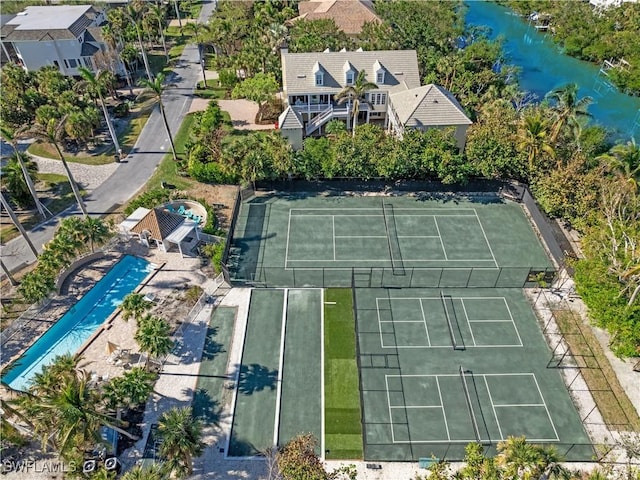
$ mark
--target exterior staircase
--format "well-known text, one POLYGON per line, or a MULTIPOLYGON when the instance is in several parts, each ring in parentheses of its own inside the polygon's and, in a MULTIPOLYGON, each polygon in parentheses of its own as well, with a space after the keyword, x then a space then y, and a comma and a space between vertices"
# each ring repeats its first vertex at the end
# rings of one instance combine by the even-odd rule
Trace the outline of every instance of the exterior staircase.
POLYGON ((310 135, 320 128, 320 127, 328 122, 333 119, 338 118, 346 118, 348 114, 348 108, 337 108, 333 105, 331 105, 323 111, 318 115, 308 122, 305 130, 306 136, 310 135))

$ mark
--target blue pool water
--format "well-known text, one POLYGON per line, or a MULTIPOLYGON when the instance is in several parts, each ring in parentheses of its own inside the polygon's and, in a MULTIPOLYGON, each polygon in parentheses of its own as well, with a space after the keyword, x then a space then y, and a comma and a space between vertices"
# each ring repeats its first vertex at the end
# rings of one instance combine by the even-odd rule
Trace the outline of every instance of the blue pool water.
POLYGON ((634 128, 634 121, 640 111, 640 98, 629 96, 604 83, 602 75, 598 76, 599 66, 564 55, 548 35, 538 33, 534 27, 510 10, 492 2, 482 1, 465 1, 468 10, 465 21, 468 25, 487 26, 491 29, 490 38, 494 39, 501 34, 505 39, 504 48, 508 63, 520 67, 519 83, 522 89, 535 93, 541 100, 550 90, 571 83, 579 84, 579 96, 591 96, 594 101, 588 110, 593 116, 593 121, 613 131, 624 140, 628 140, 633 132, 636 140, 640 142, 640 127, 634 128))
POLYGON ((11 366, 9 371, 2 378, 2 382, 16 390, 27 390, 31 379, 57 356, 76 352, 82 345, 104 322, 122 302, 125 296, 132 292, 151 271, 152 265, 143 259, 128 255, 123 258, 57 322, 43 335, 11 366))

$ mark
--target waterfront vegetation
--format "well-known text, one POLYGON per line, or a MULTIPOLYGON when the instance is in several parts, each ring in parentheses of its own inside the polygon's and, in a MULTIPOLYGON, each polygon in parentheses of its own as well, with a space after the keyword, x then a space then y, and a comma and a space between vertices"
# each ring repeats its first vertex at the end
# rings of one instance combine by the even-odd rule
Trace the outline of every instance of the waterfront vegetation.
POLYGON ((640 95, 640 41, 638 37, 640 30, 640 3, 624 2, 613 7, 602 9, 595 8, 587 2, 534 0, 504 0, 499 1, 526 18, 535 12, 549 19, 553 40, 560 45, 565 53, 580 59, 600 64, 607 59, 616 65, 623 59, 629 64, 608 70, 609 77, 620 90, 636 96, 640 95))

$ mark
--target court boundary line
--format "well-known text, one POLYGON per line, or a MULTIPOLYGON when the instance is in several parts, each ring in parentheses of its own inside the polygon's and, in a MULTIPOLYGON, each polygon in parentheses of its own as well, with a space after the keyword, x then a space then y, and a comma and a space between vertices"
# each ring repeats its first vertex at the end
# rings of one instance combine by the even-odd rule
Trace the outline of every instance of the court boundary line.
POLYGON ((477 214, 477 210, 474 208, 475 215, 483 235, 492 257, 496 268, 499 268, 492 249, 481 221, 478 215, 477 214))
MULTIPOLYGON (((446 410, 442 400, 438 377, 460 377, 459 373, 456 374, 385 374, 385 386, 387 390, 387 399, 389 414, 390 429, 392 434, 392 444, 439 444, 448 443, 452 444, 477 442, 477 439, 473 439, 451 440, 446 419, 446 410), (404 441, 400 440, 396 441, 393 432, 393 427, 394 423, 391 414, 392 408, 411 408, 415 409, 422 408, 438 408, 438 406, 422 406, 418 405, 410 406, 391 406, 389 394, 388 379, 392 377, 399 377, 402 383, 402 377, 435 377, 437 384, 441 401, 441 408, 443 412, 443 417, 449 437, 449 439, 404 441)), ((488 439, 493 443, 505 440, 501 425, 495 407, 500 406, 494 404, 490 388, 487 381, 487 377, 497 377, 522 376, 533 377, 536 386, 541 399, 543 403, 533 405, 539 407, 544 405, 550 423, 554 432, 555 438, 527 438, 528 441, 535 442, 545 442, 552 443, 560 441, 555 424, 548 411, 548 407, 540 389, 535 373, 529 372, 516 373, 512 372, 506 373, 485 373, 475 374, 471 373, 475 376, 482 376, 485 384, 496 424, 500 435, 500 439, 488 439)), ((403 387, 403 398, 404 396, 404 385, 403 387)), ((408 418, 407 419, 407 425, 409 425, 408 418)), ((481 438, 480 441, 486 440, 481 438)))
POLYGON ((320 457, 324 462, 325 458, 325 355, 324 351, 325 345, 325 341, 324 337, 325 331, 325 288, 320 289, 321 297, 321 320, 320 324, 321 336, 321 348, 320 352, 321 366, 321 424, 320 447, 321 445, 320 457))
MULTIPOLYGON (((441 297, 375 297, 376 303, 376 312, 378 320, 378 330, 380 334, 380 344, 381 348, 407 349, 415 348, 451 348, 451 345, 433 345, 430 338, 426 316, 422 301, 425 300, 437 300, 441 302, 441 297), (380 300, 388 300, 391 308, 391 300, 418 300, 425 327, 428 345, 385 345, 383 338, 383 333, 381 327, 383 323, 420 323, 420 320, 381 320, 380 311, 385 310, 380 308, 380 300)), ((474 345, 465 345, 466 348, 524 348, 523 342, 512 314, 505 297, 475 297, 449 296, 452 302, 455 300, 459 300, 463 307, 465 319, 474 345), (478 345, 475 339, 471 323, 512 323, 515 333, 520 344, 506 344, 478 345), (485 320, 473 321, 469 319, 464 300, 502 300, 507 308, 510 319, 498 320, 485 320)), ((447 320, 448 325, 451 323, 447 320)))
POLYGON ((442 237, 438 224, 437 219, 434 215, 434 223, 437 231, 444 257, 445 257, 444 260, 448 262, 448 258, 442 237))
MULTIPOLYGON (((360 217, 371 216, 384 218, 384 213, 375 215, 342 215, 334 213, 328 214, 295 215, 291 212, 308 210, 319 211, 336 211, 332 208, 289 208, 288 217, 287 237, 285 249, 284 269, 288 271, 290 262, 371 262, 378 263, 390 261, 393 265, 393 259, 388 260, 380 259, 359 259, 355 260, 343 259, 336 259, 337 248, 336 243, 336 238, 388 238, 387 236, 377 235, 344 235, 346 236, 336 235, 335 217, 360 217), (333 259, 289 259, 289 246, 291 234, 291 217, 332 217, 332 226, 333 259)), ((400 214, 396 216, 423 217, 433 217, 435 227, 439 235, 414 235, 398 236, 398 238, 438 238, 445 259, 403 259, 404 262, 411 262, 415 263, 422 262, 492 262, 497 270, 499 267, 483 226, 475 208, 461 209, 472 212, 474 214, 456 215, 437 214, 421 215, 406 215, 400 214), (483 238, 491 256, 491 259, 455 259, 449 260, 438 223, 438 217, 449 217, 475 217, 478 223, 483 238)), ((351 210, 355 211, 368 210, 380 210, 380 208, 346 208, 341 210, 351 210)), ((396 210, 423 211, 429 209, 417 208, 400 208, 396 210)), ((332 268, 330 267, 318 267, 322 268, 332 268)))
POLYGON ((276 407, 274 421, 273 446, 277 446, 279 438, 282 391, 285 341, 287 317, 288 300, 289 288, 284 288, 284 298, 282 315, 281 326, 280 352, 279 359, 278 374, 276 388, 276 407))

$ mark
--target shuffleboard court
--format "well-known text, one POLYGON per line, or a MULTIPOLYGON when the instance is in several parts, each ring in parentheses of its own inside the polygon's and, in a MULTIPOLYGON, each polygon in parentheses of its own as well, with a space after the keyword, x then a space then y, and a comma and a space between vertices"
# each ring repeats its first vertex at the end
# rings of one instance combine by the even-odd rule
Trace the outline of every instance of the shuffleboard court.
POLYGON ((322 432, 322 399, 321 354, 322 342, 321 331, 322 291, 318 289, 307 289, 301 290, 289 289, 287 298, 286 328, 280 411, 278 444, 283 445, 296 436, 302 433, 312 433, 320 440, 322 432))
POLYGON ((451 202, 419 199, 411 196, 388 197, 380 196, 323 196, 311 194, 293 198, 274 194, 255 197, 243 203, 233 235, 229 267, 232 280, 269 286, 350 286, 355 277, 361 287, 382 286, 419 287, 447 286, 468 287, 521 287, 532 280, 531 270, 544 272, 553 268, 519 205, 502 199, 462 200, 451 202))
POLYGON ((237 309, 236 307, 225 307, 219 306, 213 312, 207 330, 197 383, 192 403, 194 415, 201 417, 207 424, 219 424, 223 403, 222 395, 226 379, 228 356, 237 309))
POLYGON ((405 461, 434 456, 438 458, 461 459, 468 442, 479 442, 493 452, 498 442, 512 436, 526 436, 528 441, 556 446, 570 461, 589 460, 594 452, 558 370, 547 368, 550 353, 532 312, 519 289, 400 289, 356 289, 358 348, 364 418, 365 460, 405 461))
POLYGON ((285 294, 285 290, 252 290, 249 315, 242 356, 242 362, 239 366, 237 388, 232 429, 228 452, 229 457, 253 456, 273 445, 276 418, 278 371, 280 365, 281 333, 285 294))

